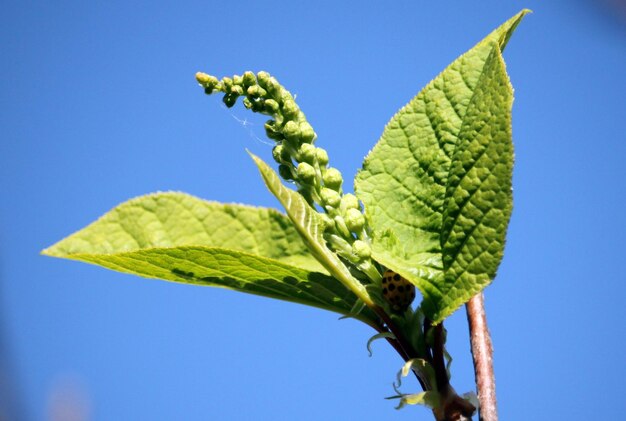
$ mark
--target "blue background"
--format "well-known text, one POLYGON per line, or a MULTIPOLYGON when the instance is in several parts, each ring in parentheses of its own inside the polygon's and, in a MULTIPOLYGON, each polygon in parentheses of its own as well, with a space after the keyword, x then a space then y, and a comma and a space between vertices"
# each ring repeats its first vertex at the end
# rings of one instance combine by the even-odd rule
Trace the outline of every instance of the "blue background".
MULTIPOLYGON (((373 332, 367 327, 319 310, 227 291, 173 284, 115 273, 93 266, 39 256, 39 251, 84 226, 124 200, 158 190, 180 190, 211 200, 278 206, 263 185, 244 148, 271 160, 260 119, 239 107, 224 110, 218 97, 206 97, 193 78, 198 69, 220 76, 267 69, 292 91, 319 135, 318 144, 328 150, 332 162, 350 181, 390 117, 450 62, 523 7, 535 9, 517 30, 504 55, 516 94, 513 120, 516 163, 514 178, 515 205, 505 256, 495 283, 486 290, 487 311, 493 336, 500 413, 503 420, 618 419, 626 412, 624 341, 624 229, 626 22, 623 1, 496 1, 298 2, 156 1, 150 2, 4 1, 0 18, 0 266, 0 410, 11 420, 69 419, 120 420, 215 420, 432 419, 428 411, 420 407, 393 411, 394 402, 385 401, 401 361, 384 342, 376 342, 370 359, 364 345, 373 332)), ((454 385, 460 393, 474 388, 464 311, 457 311, 447 322, 454 385)), ((417 391, 419 387, 411 378, 402 390, 417 391)))

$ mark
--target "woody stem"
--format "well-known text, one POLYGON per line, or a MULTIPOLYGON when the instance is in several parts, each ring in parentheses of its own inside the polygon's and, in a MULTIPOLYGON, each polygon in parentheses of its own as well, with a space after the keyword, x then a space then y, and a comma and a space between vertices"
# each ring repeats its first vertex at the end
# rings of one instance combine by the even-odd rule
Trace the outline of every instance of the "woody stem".
POLYGON ((488 329, 484 304, 484 294, 481 292, 470 299, 466 305, 466 309, 469 327, 471 348, 473 359, 478 397, 480 404, 480 421, 498 421, 495 386, 495 378, 493 366, 493 351, 491 337, 488 329))

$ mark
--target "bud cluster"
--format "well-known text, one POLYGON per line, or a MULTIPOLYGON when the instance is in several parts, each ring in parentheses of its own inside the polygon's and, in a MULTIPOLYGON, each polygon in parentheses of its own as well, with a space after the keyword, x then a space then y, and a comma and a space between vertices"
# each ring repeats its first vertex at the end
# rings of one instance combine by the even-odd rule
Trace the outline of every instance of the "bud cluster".
POLYGON ((325 237, 332 249, 345 259, 351 262, 371 279, 377 281, 381 276, 371 262, 370 256, 371 252, 365 219, 358 199, 352 194, 343 194, 342 187, 343 179, 339 170, 328 166, 329 160, 327 152, 323 149, 315 146, 316 134, 295 101, 290 92, 280 85, 276 79, 266 72, 262 71, 255 74, 249 71, 241 75, 219 79, 204 73, 197 73, 196 78, 207 94, 218 92, 224 93, 223 100, 227 107, 232 107, 239 97, 244 97, 243 102, 244 106, 252 111, 271 116, 264 126, 267 136, 276 142, 272 152, 273 158, 279 165, 278 170, 281 177, 296 184, 299 192, 312 207, 319 206, 326 212, 322 215, 326 226, 325 237))

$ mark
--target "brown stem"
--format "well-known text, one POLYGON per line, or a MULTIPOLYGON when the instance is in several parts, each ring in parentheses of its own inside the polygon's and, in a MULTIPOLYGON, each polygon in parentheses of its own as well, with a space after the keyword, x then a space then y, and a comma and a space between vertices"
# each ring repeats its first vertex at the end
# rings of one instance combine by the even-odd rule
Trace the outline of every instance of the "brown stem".
POLYGON ((433 366, 435 371, 435 375, 438 389, 440 393, 447 390, 449 385, 449 381, 444 359, 444 347, 443 326, 443 322, 433 327, 433 339, 434 341, 432 349, 433 366))
POLYGON ((466 309, 469 327, 471 350, 473 358, 478 397, 480 404, 479 415, 479 421, 498 421, 496 400, 495 383, 495 377, 493 367, 493 351, 491 338, 488 329, 484 305, 484 297, 482 292, 470 299, 466 305, 466 309))
POLYGON ((432 365, 434 369, 437 385, 437 390, 441 398, 441 407, 434 411, 435 416, 437 420, 446 421, 471 421, 471 417, 476 408, 469 402, 457 395, 455 391, 450 384, 444 357, 444 348, 445 342, 443 322, 433 327, 429 320, 425 320, 425 332, 431 329, 433 333, 432 356, 432 365))

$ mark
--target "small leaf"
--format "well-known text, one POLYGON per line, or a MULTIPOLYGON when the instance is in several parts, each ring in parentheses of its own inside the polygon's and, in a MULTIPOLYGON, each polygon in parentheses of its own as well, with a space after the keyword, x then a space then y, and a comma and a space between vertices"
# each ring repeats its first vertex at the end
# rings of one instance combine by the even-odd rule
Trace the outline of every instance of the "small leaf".
POLYGON ((366 346, 370 357, 373 355, 371 348, 371 344, 376 340, 386 338, 391 339, 395 339, 395 335, 393 333, 389 332, 382 332, 372 336, 368 341, 366 346))
POLYGON ((328 248, 323 237, 325 225, 319 214, 313 209, 299 193, 285 187, 276 173, 263 161, 257 156, 250 154, 257 165, 267 187, 283 206, 296 229, 311 253, 331 275, 340 281, 368 306, 374 306, 373 302, 365 286, 352 276, 349 270, 336 254, 328 248))
POLYGON ((357 299, 354 304, 351 310, 350 309, 350 313, 344 316, 340 317, 340 320, 348 318, 353 317, 357 315, 367 308, 367 307, 363 301, 359 299, 357 299))
POLYGON ((415 358, 406 362, 398 373, 396 381, 393 385, 397 395, 386 398, 387 399, 400 399, 400 402, 396 409, 400 409, 406 405, 412 405, 419 404, 427 406, 432 409, 438 407, 440 403, 440 394, 436 392, 437 386, 435 373, 433 367, 424 359, 415 358), (402 377, 406 377, 412 370, 418 375, 428 391, 412 394, 404 394, 399 391, 402 377))
POLYGON ((376 146, 367 156, 355 181, 355 191, 364 205, 373 236, 372 256, 380 263, 392 269, 415 284, 424 295, 423 308, 426 316, 437 324, 492 281, 501 258, 511 205, 510 186, 510 165, 512 158, 510 119, 512 92, 500 53, 518 24, 528 11, 524 10, 506 22, 450 65, 392 118, 376 146))
POLYGON ((397 390, 401 385, 401 381, 402 377, 406 377, 412 370, 416 373, 429 390, 436 390, 437 386, 435 372, 432 366, 425 359, 415 358, 406 362, 403 366, 401 370, 397 373, 395 386, 393 387, 397 390))
POLYGON ((120 205, 89 226, 43 251, 45 255, 78 260, 103 266, 107 268, 140 276, 190 284, 221 287, 313 306, 352 316, 371 325, 374 319, 370 311, 364 311, 356 315, 351 312, 357 301, 356 296, 335 279, 329 276, 311 255, 288 219, 275 210, 238 205, 228 205, 204 201, 182 193, 158 193, 137 198, 120 205))
POLYGON ((403 394, 386 398, 387 399, 400 399, 400 404, 394 409, 401 409, 407 405, 423 405, 429 408, 433 409, 439 407, 440 403, 440 396, 438 392, 432 391, 427 391, 414 394, 403 394))

